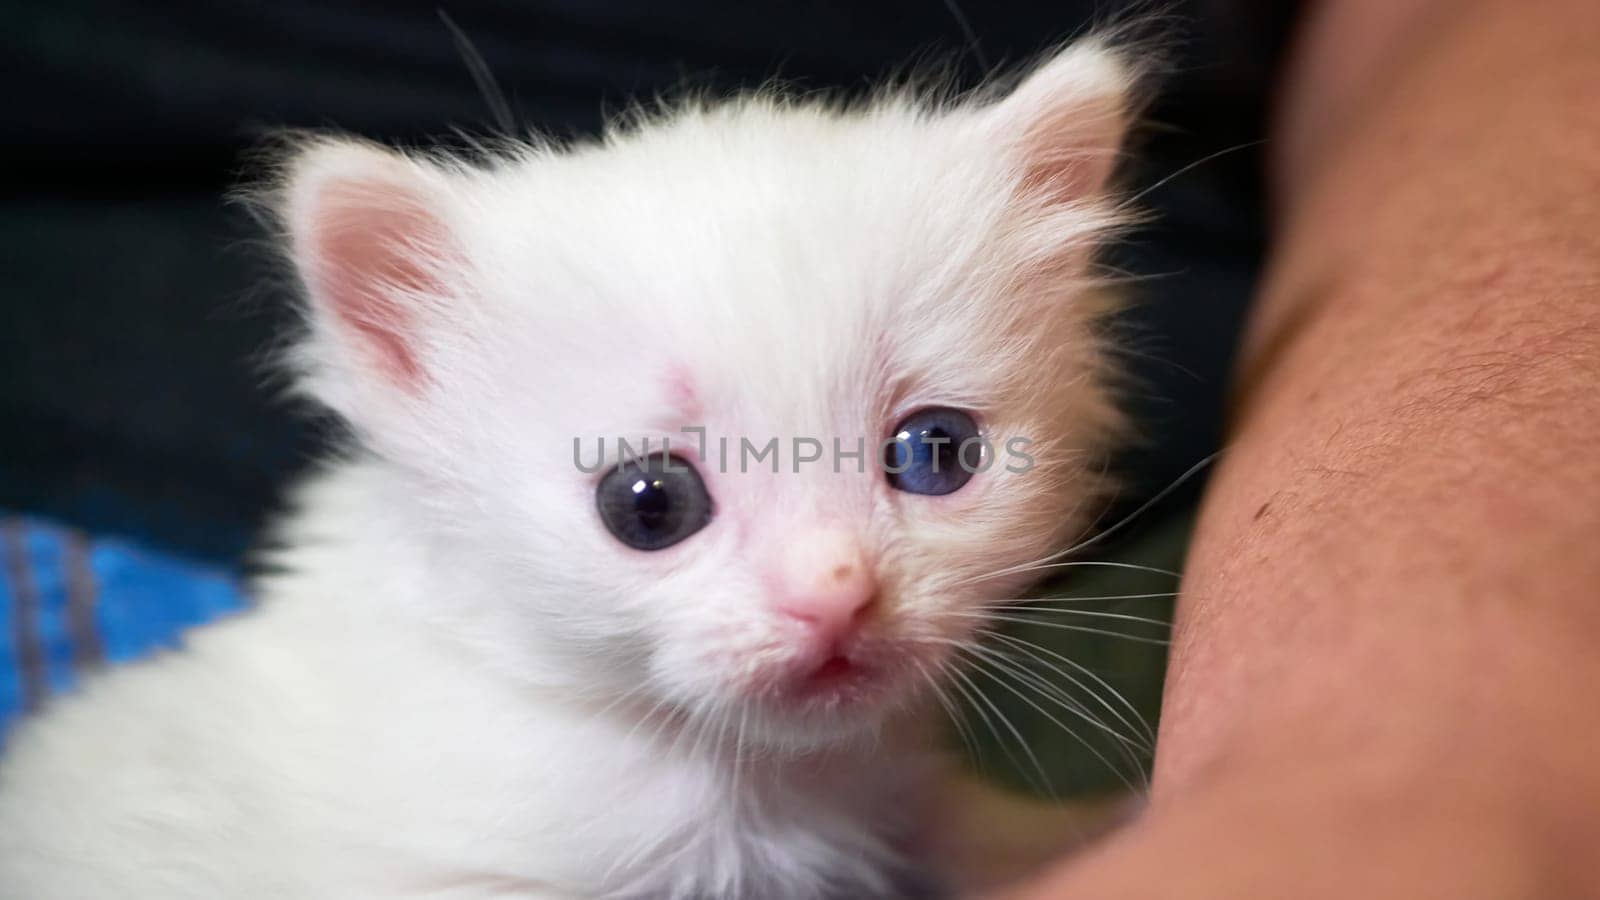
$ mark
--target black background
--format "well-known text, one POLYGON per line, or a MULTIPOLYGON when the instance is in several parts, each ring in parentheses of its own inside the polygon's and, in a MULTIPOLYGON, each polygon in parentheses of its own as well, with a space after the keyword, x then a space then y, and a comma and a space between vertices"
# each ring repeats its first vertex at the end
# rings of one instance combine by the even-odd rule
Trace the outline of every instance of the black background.
MULTIPOLYGON (((257 227, 223 196, 239 180, 246 151, 283 126, 330 127, 408 143, 491 126, 488 111, 434 3, 70 2, 10 4, 0 36, 5 91, 0 233, 0 507, 54 515, 83 526, 135 535, 190 554, 226 561, 236 558, 289 476, 313 457, 324 435, 274 394, 260 362, 287 309, 266 280, 257 227)), ((1126 17, 1115 3, 961 0, 978 49, 944 0, 739 3, 710 0, 544 0, 524 3, 472 1, 441 4, 486 59, 524 125, 566 135, 590 134, 628 99, 690 86, 723 90, 756 85, 777 74, 803 88, 858 90, 911 62, 955 59, 969 83, 989 64, 1016 63, 1094 23, 1126 17)), ((1130 321, 1139 386, 1135 400, 1149 439, 1123 462, 1135 476, 1129 498, 1163 485, 1215 447, 1230 352, 1262 250, 1258 177, 1263 106, 1289 17, 1289 4, 1219 2, 1164 3, 1158 26, 1170 60, 1132 178, 1136 188, 1174 175, 1145 199, 1158 218, 1115 253, 1115 264, 1142 276, 1130 321), (1243 147, 1177 174, 1213 153, 1243 147)))

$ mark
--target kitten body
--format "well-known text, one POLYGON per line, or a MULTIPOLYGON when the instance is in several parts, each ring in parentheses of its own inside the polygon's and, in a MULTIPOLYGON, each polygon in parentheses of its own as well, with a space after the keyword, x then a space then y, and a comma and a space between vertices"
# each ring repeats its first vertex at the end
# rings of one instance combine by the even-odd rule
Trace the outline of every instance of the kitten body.
POLYGON ((0 880, 9 896, 48 897, 642 897, 786 897, 879 895, 907 850, 928 798, 916 793, 935 762, 910 734, 888 728, 884 740, 809 754, 799 762, 748 748, 739 761, 707 737, 661 716, 644 723, 644 700, 606 708, 610 700, 515 683, 474 662, 471 646, 439 640, 428 621, 395 621, 393 605, 430 603, 430 595, 463 589, 430 566, 431 553, 386 507, 387 475, 357 463, 317 481, 301 496, 306 510, 287 531, 282 574, 263 581, 257 610, 193 633, 182 652, 100 677, 29 727, 9 753, 0 812, 0 880))
POLYGON ((299 143, 268 199, 307 295, 307 329, 294 351, 304 390, 350 423, 361 448, 302 487, 247 614, 196 631, 183 650, 102 675, 18 730, 0 761, 0 894, 33 898, 220 897, 824 898, 910 895, 908 880, 969 881, 946 864, 957 823, 929 710, 934 683, 994 603, 1015 595, 1034 563, 1080 527, 1117 422, 1096 324, 1107 303, 1087 269, 1094 246, 1122 220, 1104 185, 1128 117, 1129 70, 1105 45, 1081 42, 1042 64, 1006 94, 939 103, 896 93, 851 111, 764 96, 679 110, 578 149, 520 145, 474 164, 325 138, 299 143), (697 469, 711 506, 700 530, 652 553, 624 545, 596 509, 596 480, 579 449, 607 435, 672 441, 697 469), (942 497, 896 491, 876 464, 880 440, 927 408, 967 410, 989 440, 995 465, 942 497), (778 438, 779 458, 747 464, 741 445, 763 446, 778 438), (850 621, 823 629, 820 618, 847 601, 850 621), (1027 466, 998 452, 1023 439, 1027 466), (824 450, 804 466, 795 437, 824 450))

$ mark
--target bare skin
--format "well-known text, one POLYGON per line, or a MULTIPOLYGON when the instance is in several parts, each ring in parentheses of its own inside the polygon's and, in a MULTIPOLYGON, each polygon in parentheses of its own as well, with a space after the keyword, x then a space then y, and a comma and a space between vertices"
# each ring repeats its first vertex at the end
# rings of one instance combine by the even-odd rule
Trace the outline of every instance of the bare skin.
POLYGON ((1231 442, 1203 507, 1180 606, 1151 806, 1139 822, 1007 898, 1360 898, 1364 899, 1600 897, 1600 468, 1600 4, 1589 0, 1329 0, 1305 21, 1274 140, 1279 226, 1275 253, 1245 348, 1231 442))

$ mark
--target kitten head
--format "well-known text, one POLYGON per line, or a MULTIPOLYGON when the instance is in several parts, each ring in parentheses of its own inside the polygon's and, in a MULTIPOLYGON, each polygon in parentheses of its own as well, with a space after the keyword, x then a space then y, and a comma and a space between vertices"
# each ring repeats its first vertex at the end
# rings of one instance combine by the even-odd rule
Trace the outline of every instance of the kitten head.
POLYGON ((296 351, 306 390, 346 419, 391 477, 398 513, 431 554, 425 615, 469 640, 487 662, 541 684, 622 697, 693 719, 739 722, 747 740, 802 746, 859 732, 922 693, 995 604, 1013 596, 1027 576, 1008 572, 1047 555, 1084 524, 1117 420, 1107 392, 1106 354, 1093 327, 1107 304, 1090 271, 1091 254, 1121 217, 1105 186, 1129 118, 1130 76, 1120 56, 1099 43, 1079 43, 1037 67, 1010 90, 944 103, 899 93, 850 110, 768 95, 676 109, 574 149, 524 143, 476 161, 395 152, 349 139, 310 139, 291 152, 272 202, 308 300, 308 328, 296 351))

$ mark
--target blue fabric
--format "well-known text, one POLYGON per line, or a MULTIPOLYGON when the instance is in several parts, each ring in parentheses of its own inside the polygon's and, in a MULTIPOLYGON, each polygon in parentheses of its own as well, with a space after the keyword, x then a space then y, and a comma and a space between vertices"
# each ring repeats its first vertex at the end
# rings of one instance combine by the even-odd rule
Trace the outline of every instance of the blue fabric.
POLYGON ((178 558, 117 538, 94 539, 36 518, 0 514, 0 736, 22 715, 33 710, 50 695, 69 690, 83 670, 107 662, 125 662, 180 644, 185 629, 241 609, 247 603, 234 574, 225 569, 178 558))
POLYGON ((46 667, 46 685, 51 692, 67 689, 73 683, 72 664, 72 639, 66 621, 66 573, 64 569, 64 549, 58 535, 46 529, 23 527, 24 562, 33 582, 37 605, 36 629, 46 667))
MULTIPOLYGON (((21 689, 18 675, 19 665, 12 638, 13 628, 7 626, 0 634, 0 735, 7 724, 22 707, 21 689)), ((0 577, 0 621, 9 626, 13 618, 13 604, 9 577, 0 577)))

